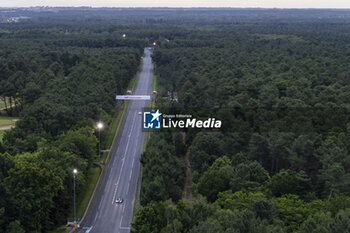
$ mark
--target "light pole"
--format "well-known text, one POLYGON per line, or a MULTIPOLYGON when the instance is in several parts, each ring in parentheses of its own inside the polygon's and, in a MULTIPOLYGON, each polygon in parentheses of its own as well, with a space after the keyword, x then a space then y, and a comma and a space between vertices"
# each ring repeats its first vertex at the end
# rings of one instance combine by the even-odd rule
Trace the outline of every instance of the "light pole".
POLYGON ((103 127, 102 121, 101 123, 100 121, 97 125, 99 137, 99 157, 98 162, 100 162, 100 153, 101 149, 100 151, 100 143, 101 145, 100 141, 101 143, 100 138, 100 131, 103 127))
POLYGON ((76 170, 78 169, 73 169, 73 178, 74 194, 74 223, 76 223, 76 199, 75 184, 75 177, 78 171, 76 170))

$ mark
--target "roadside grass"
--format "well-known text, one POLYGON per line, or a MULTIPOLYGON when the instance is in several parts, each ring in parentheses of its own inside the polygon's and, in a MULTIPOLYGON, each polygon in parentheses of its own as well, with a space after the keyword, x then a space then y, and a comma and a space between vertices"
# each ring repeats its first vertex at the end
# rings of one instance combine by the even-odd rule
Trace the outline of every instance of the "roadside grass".
MULTIPOLYGON (((134 203, 133 212, 132 222, 133 222, 138 211, 138 204, 140 200, 140 196, 142 181, 143 167, 141 162, 140 164, 140 176, 138 180, 137 185, 136 195, 134 203)), ((145 134, 145 138, 144 140, 142 154, 145 151, 146 147, 148 141, 150 136, 150 132, 146 132, 145 134)))
MULTIPOLYGON (((126 111, 128 107, 129 103, 129 101, 125 101, 123 109, 118 110, 111 123, 108 128, 108 132, 106 134, 103 145, 104 145, 104 148, 113 150, 115 146, 117 140, 113 142, 113 140, 116 133, 118 138, 120 129, 119 127, 118 132, 116 132, 118 127, 119 123, 124 121, 125 113, 123 116, 124 111, 126 111)), ((134 76, 131 80, 128 85, 127 90, 132 90, 132 92, 134 91, 136 84, 138 75, 134 75, 134 76)), ((108 152, 104 152, 101 156, 101 161, 105 161, 108 155, 108 152)))
POLYGON ((67 233, 70 231, 64 226, 61 226, 57 227, 58 228, 52 230, 52 231, 49 232, 52 233, 67 233))
POLYGON ((156 98, 156 96, 153 96, 153 92, 154 90, 158 92, 159 95, 159 90, 156 88, 158 88, 157 81, 157 76, 153 75, 152 77, 151 86, 150 94, 152 98, 153 102, 152 100, 151 103, 149 107, 152 109, 154 109, 156 106, 155 102, 153 98, 156 98))
POLYGON ((133 222, 138 211, 138 206, 139 208, 138 204, 140 200, 138 199, 140 199, 140 195, 142 179, 142 175, 143 167, 141 163, 140 168, 140 178, 138 180, 137 184, 136 195, 134 203, 133 212, 132 222, 133 222))
POLYGON ((131 80, 128 85, 127 90, 131 90, 134 91, 134 89, 137 79, 138 75, 139 74, 135 75, 134 76, 131 80))
MULTIPOLYGON (((77 196, 77 218, 81 219, 89 202, 91 196, 94 190, 96 184, 98 180, 101 170, 99 167, 91 167, 88 171, 88 172, 86 180, 87 183, 77 196)), ((73 212, 72 217, 74 214, 73 212)))
POLYGON ((13 118, 5 117, 0 117, 0 126, 3 125, 14 125, 15 123, 15 121, 13 121, 13 118))
POLYGON ((0 130, 0 143, 2 141, 4 133, 6 132, 2 130, 0 130))
MULTIPOLYGON (((119 121, 120 122, 123 110, 119 110, 118 111, 113 118, 110 125, 108 126, 108 130, 104 139, 103 138, 104 142, 101 144, 105 146, 104 147, 100 149, 110 149, 110 145, 112 144, 114 136, 116 132, 119 121)), ((106 158, 108 154, 108 152, 103 152, 101 155, 101 161, 105 161, 106 158)))
POLYGON ((151 89, 152 87, 151 93, 153 90, 157 90, 158 87, 157 82, 157 76, 155 75, 152 76, 152 80, 151 89))

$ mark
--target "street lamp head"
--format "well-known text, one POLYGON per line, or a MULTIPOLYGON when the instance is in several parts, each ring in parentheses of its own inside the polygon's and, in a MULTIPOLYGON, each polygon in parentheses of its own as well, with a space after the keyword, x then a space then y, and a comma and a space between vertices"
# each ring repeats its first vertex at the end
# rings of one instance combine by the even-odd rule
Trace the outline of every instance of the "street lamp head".
POLYGON ((103 127, 103 125, 100 121, 97 125, 98 130, 99 129, 102 129, 103 127))
POLYGON ((73 169, 73 173, 76 174, 77 174, 78 170, 77 169, 73 169))

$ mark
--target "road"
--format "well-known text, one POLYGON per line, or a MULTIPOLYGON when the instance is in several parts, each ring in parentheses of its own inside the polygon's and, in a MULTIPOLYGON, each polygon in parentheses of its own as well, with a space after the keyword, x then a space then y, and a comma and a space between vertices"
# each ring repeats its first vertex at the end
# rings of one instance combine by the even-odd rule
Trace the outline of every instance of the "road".
MULTIPOLYGON (((142 115, 137 115, 144 107, 148 106, 148 101, 130 101, 115 149, 108 164, 105 176, 102 182, 101 188, 97 196, 95 204, 82 232, 86 232, 86 227, 90 228, 89 232, 114 233, 121 233, 130 232, 130 225, 132 218, 138 179, 140 174, 140 158, 143 147, 145 134, 142 130, 142 115), (123 198, 123 204, 115 204, 116 198, 123 198)), ((133 94, 138 95, 150 95, 151 80, 153 73, 153 67, 150 50, 145 49, 143 63, 135 90, 133 94)))

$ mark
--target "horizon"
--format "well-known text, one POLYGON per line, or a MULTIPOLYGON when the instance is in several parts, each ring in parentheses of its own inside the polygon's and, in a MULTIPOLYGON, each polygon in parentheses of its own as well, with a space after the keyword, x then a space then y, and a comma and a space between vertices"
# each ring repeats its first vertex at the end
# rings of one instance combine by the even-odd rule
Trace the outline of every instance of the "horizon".
POLYGON ((258 9, 265 10, 320 10, 350 10, 350 6, 348 7, 223 7, 225 6, 219 7, 210 7, 194 6, 190 7, 186 6, 183 7, 179 6, 168 6, 170 7, 164 6, 120 6, 89 6, 85 5, 75 6, 69 6, 61 5, 63 6, 57 5, 58 6, 43 5, 21 6, 1 6, 0 4, 0 9, 9 9, 32 8, 89 8, 98 9, 102 8, 117 9, 123 8, 124 9, 237 9, 260 10, 258 9))
POLYGON ((175 2, 167 0, 156 0, 152 1, 140 0, 129 1, 125 0, 101 0, 97 1, 91 0, 33 0, 29 1, 19 0, 2 0, 0 3, 0 8, 16 8, 39 7, 80 7, 103 8, 247 8, 278 9, 350 9, 350 2, 343 0, 335 0, 331 2, 327 0, 296 0, 292 1, 284 0, 266 0, 262 1, 252 0, 245 1, 237 0, 218 0, 214 1, 208 0, 179 0, 175 2))

